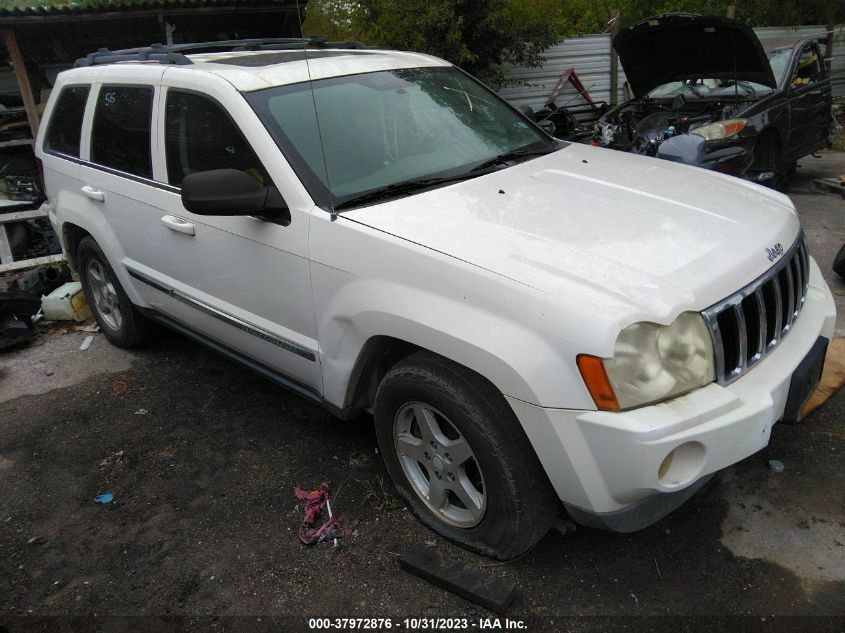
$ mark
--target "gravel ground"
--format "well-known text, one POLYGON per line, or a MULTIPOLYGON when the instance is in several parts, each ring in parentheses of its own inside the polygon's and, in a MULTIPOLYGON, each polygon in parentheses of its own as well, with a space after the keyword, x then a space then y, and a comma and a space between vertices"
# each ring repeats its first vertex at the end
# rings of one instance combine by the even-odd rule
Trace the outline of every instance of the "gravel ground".
MULTIPOLYGON (((167 333, 158 344, 137 353, 114 352, 98 334, 90 350, 79 352, 82 333, 46 336, 28 348, 0 355, 0 630, 307 630, 307 617, 466 617, 469 629, 478 629, 494 614, 402 571, 397 558, 416 543, 514 584, 518 595, 507 617, 523 621, 528 630, 723 630, 844 631, 845 625, 845 395, 842 391, 799 426, 775 426, 770 447, 727 470, 692 501, 656 525, 630 536, 582 528, 567 534, 552 532, 524 557, 505 565, 459 550, 422 526, 394 499, 378 454, 370 417, 346 423, 181 337, 167 333), (305 548, 295 536, 301 515, 293 496, 295 486, 315 487, 325 479, 333 484, 335 510, 353 515, 358 527, 336 554, 327 543, 305 548), (93 504, 93 496, 107 491, 116 494, 110 505, 93 504), (769 458, 784 461, 784 473, 767 468, 769 458)), ((799 206, 814 253, 824 268, 833 245, 845 241, 844 204, 839 198, 809 194, 809 178, 818 171, 845 170, 843 153, 804 166, 791 194, 799 206)), ((829 280, 836 291, 845 288, 839 279, 829 280)))

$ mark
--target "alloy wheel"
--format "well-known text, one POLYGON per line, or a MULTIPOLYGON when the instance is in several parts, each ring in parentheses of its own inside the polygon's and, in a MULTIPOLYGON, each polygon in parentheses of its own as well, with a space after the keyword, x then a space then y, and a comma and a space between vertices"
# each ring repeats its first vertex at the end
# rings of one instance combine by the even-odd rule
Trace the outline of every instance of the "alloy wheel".
POLYGON ((467 440, 444 414, 429 405, 418 402, 409 402, 400 407, 395 417, 393 429, 394 446, 402 468, 415 493, 441 520, 456 527, 470 528, 480 524, 486 509, 486 488, 479 463, 467 440))
POLYGON ((118 331, 122 328, 123 320, 119 299, 114 283, 106 269, 98 260, 92 258, 87 264, 86 275, 89 287, 94 304, 92 307, 111 330, 118 331))

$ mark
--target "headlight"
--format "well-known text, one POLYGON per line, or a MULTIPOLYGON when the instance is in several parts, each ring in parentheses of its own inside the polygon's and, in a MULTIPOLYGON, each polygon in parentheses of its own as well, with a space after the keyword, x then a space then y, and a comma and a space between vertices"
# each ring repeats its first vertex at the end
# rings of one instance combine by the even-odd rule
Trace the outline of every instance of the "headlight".
POLYGON ((703 137, 708 141, 727 139, 734 136, 746 126, 747 119, 731 119, 705 125, 690 131, 691 134, 695 134, 703 137))
POLYGON ((599 407, 603 409, 627 409, 671 398, 708 384, 715 379, 713 345, 707 328, 700 314, 688 312, 681 314, 671 325, 663 326, 648 322, 636 323, 624 329, 617 338, 612 359, 604 359, 583 355, 578 357, 578 366, 590 392, 599 407))

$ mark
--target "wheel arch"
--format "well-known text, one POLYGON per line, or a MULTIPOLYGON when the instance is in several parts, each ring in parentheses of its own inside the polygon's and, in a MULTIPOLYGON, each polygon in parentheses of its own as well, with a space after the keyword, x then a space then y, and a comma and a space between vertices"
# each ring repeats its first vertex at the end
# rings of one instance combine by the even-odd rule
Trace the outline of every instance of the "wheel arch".
POLYGON ((72 269, 77 270, 77 265, 78 247, 83 238, 87 236, 91 236, 90 232, 78 225, 71 222, 64 222, 61 227, 61 239, 65 257, 72 269))
POLYGON ((353 415, 363 411, 371 411, 379 384, 390 368, 403 359, 416 352, 425 349, 415 344, 392 336, 374 335, 365 342, 358 355, 349 378, 343 409, 353 415))
POLYGON ((371 408, 377 382, 395 362, 417 350, 424 350, 443 357, 478 374, 494 385, 502 395, 545 406, 590 409, 595 407, 566 345, 556 345, 554 319, 518 320, 511 314, 492 311, 480 305, 399 284, 362 280, 350 284, 335 294, 322 310, 318 301, 318 330, 324 399, 332 406, 351 414, 371 408))

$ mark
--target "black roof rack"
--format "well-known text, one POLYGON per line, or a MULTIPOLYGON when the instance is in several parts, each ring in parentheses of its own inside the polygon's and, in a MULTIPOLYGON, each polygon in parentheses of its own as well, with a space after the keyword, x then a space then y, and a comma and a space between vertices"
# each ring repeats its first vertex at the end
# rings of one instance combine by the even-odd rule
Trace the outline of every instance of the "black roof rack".
POLYGON ((179 44, 153 44, 149 46, 113 51, 103 48, 75 61, 74 67, 83 67, 127 61, 156 62, 163 64, 188 65, 193 63, 185 53, 203 52, 250 51, 293 50, 308 48, 329 48, 366 49, 371 48, 357 41, 331 41, 318 37, 307 37, 305 38, 268 38, 229 40, 179 44))

